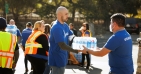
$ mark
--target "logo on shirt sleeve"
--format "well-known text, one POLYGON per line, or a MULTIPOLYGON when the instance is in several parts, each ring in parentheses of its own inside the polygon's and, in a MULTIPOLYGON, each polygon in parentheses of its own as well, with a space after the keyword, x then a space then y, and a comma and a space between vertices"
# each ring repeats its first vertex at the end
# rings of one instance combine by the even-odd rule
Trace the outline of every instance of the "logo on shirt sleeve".
POLYGON ((130 40, 131 38, 132 37, 128 37, 124 38, 124 41, 130 40))

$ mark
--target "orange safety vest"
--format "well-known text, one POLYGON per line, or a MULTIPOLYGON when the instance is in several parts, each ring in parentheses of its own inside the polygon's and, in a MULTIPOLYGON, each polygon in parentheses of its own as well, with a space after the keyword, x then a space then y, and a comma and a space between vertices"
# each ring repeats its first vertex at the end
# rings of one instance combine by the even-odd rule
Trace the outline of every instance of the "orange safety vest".
POLYGON ((11 69, 12 68, 14 53, 17 41, 17 37, 15 35, 8 33, 3 33, 5 32, 2 33, 1 31, 1 35, 4 37, 0 37, 2 39, 6 38, 7 40, 8 38, 9 42, 1 42, 2 41, 4 40, 0 40, 0 63, 0 67, 4 68, 8 68, 11 69), (10 38, 10 39, 9 40, 9 38, 10 38))
POLYGON ((86 31, 88 31, 90 33, 89 36, 90 38, 92 36, 90 30, 87 30, 83 33, 82 32, 82 37, 86 37, 85 36, 86 31))
MULTIPOLYGON (((39 48, 43 48, 42 45, 43 44, 40 44, 34 40, 38 39, 36 38, 38 37, 42 34, 45 34, 40 31, 35 31, 33 32, 32 33, 27 40, 25 46, 25 55, 28 54, 37 54, 37 49, 39 48)), ((47 51, 46 54, 48 55, 47 51)))

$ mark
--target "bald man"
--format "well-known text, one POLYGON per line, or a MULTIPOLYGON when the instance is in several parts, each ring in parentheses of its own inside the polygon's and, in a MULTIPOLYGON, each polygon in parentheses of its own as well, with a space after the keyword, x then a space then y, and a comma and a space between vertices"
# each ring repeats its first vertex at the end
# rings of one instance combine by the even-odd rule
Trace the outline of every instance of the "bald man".
POLYGON ((6 31, 10 33, 15 34, 17 36, 17 40, 19 40, 16 42, 20 43, 21 35, 20 31, 15 24, 15 22, 12 18, 9 22, 9 23, 6 28, 5 31, 6 31))
POLYGON ((61 6, 59 7, 58 7, 56 11, 57 18, 56 22, 55 20, 51 29, 50 36, 50 40, 49 38, 50 43, 49 58, 49 65, 51 66, 52 70, 52 74, 64 74, 65 70, 65 67, 67 63, 68 58, 68 54, 67 51, 70 51, 75 53, 82 52, 81 50, 75 50, 73 49, 69 46, 68 45, 69 39, 67 38, 71 35, 73 35, 73 34, 70 30, 67 24, 68 23, 64 23, 68 20, 68 11, 65 7, 61 6))

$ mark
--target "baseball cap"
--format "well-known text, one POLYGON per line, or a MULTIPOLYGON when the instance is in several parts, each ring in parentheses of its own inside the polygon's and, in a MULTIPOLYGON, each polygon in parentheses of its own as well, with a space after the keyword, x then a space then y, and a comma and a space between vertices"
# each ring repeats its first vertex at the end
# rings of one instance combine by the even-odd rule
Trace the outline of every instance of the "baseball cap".
POLYGON ((4 29, 8 26, 7 25, 5 18, 1 17, 0 18, 0 29, 4 29))

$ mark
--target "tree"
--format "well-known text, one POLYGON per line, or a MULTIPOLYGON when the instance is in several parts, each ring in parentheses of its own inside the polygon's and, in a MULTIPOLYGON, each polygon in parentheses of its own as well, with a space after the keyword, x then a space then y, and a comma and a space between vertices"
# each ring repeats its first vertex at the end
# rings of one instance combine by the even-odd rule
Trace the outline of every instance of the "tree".
POLYGON ((19 15, 30 13, 31 13, 34 8, 35 8, 36 4, 37 2, 38 4, 38 0, 15 0, 17 1, 13 0, 8 0, 10 11, 13 15, 14 17, 14 19, 18 24, 19 22, 18 18, 19 20, 19 15))
MULTIPOLYGON (((3 11, 5 11, 4 7, 6 5, 4 5, 6 1, 8 3, 9 7, 9 13, 13 14, 14 18, 14 21, 15 19, 16 23, 19 23, 19 16, 23 14, 31 13, 32 11, 36 6, 36 4, 41 0, 15 0, 17 1, 13 0, 0 0, 0 3, 2 4, 0 4, 3 11)), ((3 13, 5 16, 5 12, 3 13)))
POLYGON ((52 0, 52 2, 54 2, 56 7, 59 7, 62 3, 62 2, 66 0, 52 0))
POLYGON ((42 20, 43 17, 50 18, 55 17, 55 15, 56 7, 53 5, 46 3, 47 4, 43 4, 45 5, 39 8, 37 8, 35 13, 39 14, 42 20))
POLYGON ((69 7, 69 11, 72 15, 71 18, 71 22, 74 22, 75 16, 75 12, 77 11, 78 7, 79 3, 78 5, 78 0, 67 0, 69 4, 68 7, 69 7))
POLYGON ((63 5, 61 6, 66 6, 66 0, 54 0, 50 1, 52 2, 48 1, 45 0, 39 3, 43 6, 37 8, 36 11, 37 15, 38 14, 42 17, 50 18, 55 17, 56 10, 59 6, 63 5))
POLYGON ((6 16, 5 10, 5 6, 4 8, 6 1, 4 0, 0 0, 0 8, 3 12, 4 19, 5 17, 6 19, 5 15, 6 16))
POLYGON ((141 1, 139 0, 109 0, 109 5, 110 11, 109 12, 113 14, 114 13, 118 13, 129 14, 133 14, 133 16, 132 17, 136 15, 137 15, 137 10, 140 6, 138 3, 138 1, 141 1))

